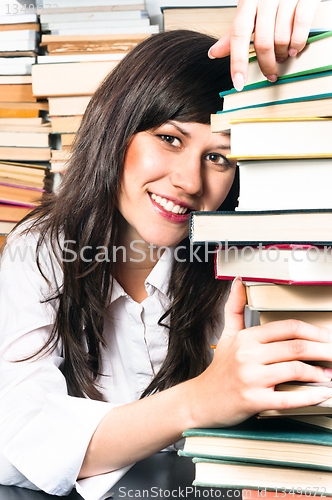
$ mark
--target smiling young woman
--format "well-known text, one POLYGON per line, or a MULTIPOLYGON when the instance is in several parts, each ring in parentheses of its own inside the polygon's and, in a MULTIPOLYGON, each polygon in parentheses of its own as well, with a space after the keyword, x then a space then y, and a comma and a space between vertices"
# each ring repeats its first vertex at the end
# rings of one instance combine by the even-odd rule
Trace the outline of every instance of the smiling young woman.
POLYGON ((39 489, 62 496, 70 491, 78 479, 116 470, 177 442, 186 428, 231 425, 259 411, 317 403, 330 396, 326 391, 300 391, 288 398, 273 390, 276 384, 290 379, 320 381, 332 377, 327 370, 301 362, 305 359, 332 360, 330 332, 294 321, 244 329, 243 312, 247 296, 240 280, 235 281, 228 299, 230 283, 214 279, 213 254, 198 248, 194 257, 188 237, 188 218, 191 210, 234 209, 237 192, 236 166, 228 161, 229 136, 210 133, 210 114, 221 108, 219 92, 231 87, 229 59, 210 60, 206 53, 215 40, 207 35, 181 30, 154 35, 131 51, 108 76, 91 99, 75 141, 67 173, 58 193, 48 197, 10 236, 3 255, 0 277, 0 416, 0 483, 39 489), (213 356, 209 345, 218 343, 213 356))

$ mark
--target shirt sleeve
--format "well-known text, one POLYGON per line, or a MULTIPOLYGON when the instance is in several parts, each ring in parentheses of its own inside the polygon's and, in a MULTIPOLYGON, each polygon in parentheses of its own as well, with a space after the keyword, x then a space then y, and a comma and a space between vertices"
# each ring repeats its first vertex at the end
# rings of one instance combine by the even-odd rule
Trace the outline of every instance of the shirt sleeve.
POLYGON ((35 239, 31 236, 14 238, 4 253, 0 273, 0 483, 4 485, 13 485, 42 490, 52 495, 67 495, 75 484, 87 447, 94 432, 100 421, 115 406, 109 403, 73 397, 68 394, 66 381, 61 371, 63 359, 60 345, 50 352, 26 360, 43 347, 52 329, 56 312, 54 303, 43 301, 50 292, 49 286, 38 270, 35 257, 35 239))

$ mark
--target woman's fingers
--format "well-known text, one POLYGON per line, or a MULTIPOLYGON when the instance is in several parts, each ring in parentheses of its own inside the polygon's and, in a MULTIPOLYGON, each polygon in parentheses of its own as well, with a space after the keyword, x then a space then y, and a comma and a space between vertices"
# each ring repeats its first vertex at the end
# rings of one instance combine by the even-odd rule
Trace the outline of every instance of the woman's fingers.
POLYGON ((209 49, 209 57, 223 57, 230 54, 231 58, 231 74, 234 86, 238 90, 242 90, 247 78, 248 70, 248 55, 251 36, 254 32, 254 45, 259 65, 263 74, 271 81, 276 81, 278 74, 278 68, 277 61, 282 62, 290 56, 295 56, 304 48, 317 7, 321 0, 239 0, 235 18, 231 30, 209 49))
POLYGON ((314 325, 299 320, 291 319, 274 321, 258 326, 252 327, 248 329, 261 344, 268 344, 272 342, 279 342, 288 340, 299 339, 328 344, 327 349, 332 345, 332 331, 327 328, 314 325))
MULTIPOLYGON (((302 50, 305 46, 309 31, 311 27, 314 16, 318 6, 321 0, 299 0, 296 8, 292 32, 289 49, 289 55, 293 56, 302 50)), ((284 3, 287 3, 287 0, 284 0, 284 3)))
POLYGON ((245 287, 242 282, 240 278, 236 278, 233 282, 228 300, 225 306, 225 324, 223 333, 223 337, 232 337, 245 328, 244 319, 244 308, 247 300, 246 295, 245 287))

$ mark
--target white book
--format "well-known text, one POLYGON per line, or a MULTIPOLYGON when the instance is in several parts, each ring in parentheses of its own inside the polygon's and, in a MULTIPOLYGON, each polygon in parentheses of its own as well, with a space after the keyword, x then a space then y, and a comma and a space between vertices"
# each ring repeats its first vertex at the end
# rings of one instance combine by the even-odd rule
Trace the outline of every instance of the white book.
POLYGON ((21 41, 32 40, 36 40, 37 36, 37 34, 36 30, 14 30, 12 31, 0 31, 0 41, 21 41))
MULTIPOLYGON (((130 0, 79 0, 79 2, 76 0, 57 0, 56 4, 58 8, 66 7, 64 8, 75 7, 83 7, 90 6, 97 7, 95 6, 128 5, 136 5, 138 1, 130 0)), ((47 0, 39 3, 47 7, 47 0)))
POLYGON ((26 65, 35 63, 35 57, 31 56, 27 56, 25 57, 0 57, 0 68, 3 66, 11 66, 19 64, 24 64, 26 65))
POLYGON ((8 24, 27 23, 34 23, 38 22, 38 17, 36 13, 27 13, 25 14, 11 14, 1 15, 0 18, 0 24, 8 24))
POLYGON ((48 97, 49 109, 49 115, 53 116, 83 115, 90 100, 92 96, 72 96, 68 97, 64 96, 64 97, 48 97))
POLYGON ((31 84, 32 82, 32 76, 30 75, 0 75, 0 84, 31 84))
POLYGON ((102 29, 102 34, 100 29, 64 29, 52 30, 51 34, 54 35, 66 36, 77 35, 82 35, 115 34, 151 34, 155 34, 159 32, 159 25, 148 25, 150 26, 134 27, 108 28, 102 29))
POLYGON ((71 22, 94 21, 118 20, 139 19, 148 17, 148 14, 146 10, 127 10, 125 11, 107 11, 85 12, 74 12, 55 14, 49 14, 45 13, 40 15, 40 20, 42 27, 50 23, 64 23, 71 22))
POLYGON ((96 54, 92 53, 88 54, 59 55, 43 55, 37 56, 37 64, 62 63, 78 62, 95 61, 120 60, 127 54, 124 52, 120 52, 118 53, 114 53, 96 54))
POLYGON ((0 57, 0 75, 31 75, 32 66, 35 62, 35 57, 0 57))
POLYGON ((150 20, 147 18, 142 18, 138 19, 133 19, 111 20, 84 21, 62 22, 51 22, 42 24, 42 30, 48 30, 52 31, 65 29, 65 30, 88 29, 99 29, 102 33, 104 30, 104 28, 108 29, 126 27, 131 27, 146 26, 150 24, 150 20))
POLYGON ((0 52, 4 52, 8 51, 12 52, 25 51, 35 51, 37 46, 37 41, 35 40, 18 40, 4 41, 0 40, 0 52))

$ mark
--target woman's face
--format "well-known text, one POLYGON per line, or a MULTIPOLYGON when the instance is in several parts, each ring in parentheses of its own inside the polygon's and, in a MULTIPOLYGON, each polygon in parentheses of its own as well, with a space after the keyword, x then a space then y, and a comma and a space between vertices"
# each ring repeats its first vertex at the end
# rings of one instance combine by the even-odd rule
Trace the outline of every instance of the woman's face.
POLYGON ((227 161, 226 156, 230 151, 230 135, 212 133, 209 125, 191 122, 186 123, 175 121, 169 121, 157 128, 138 133, 132 139, 128 147, 125 159, 123 176, 118 208, 126 222, 126 241, 142 240, 157 247, 175 245, 188 235, 190 211, 212 211, 217 209, 225 198, 232 184, 235 172, 235 162, 227 161))

